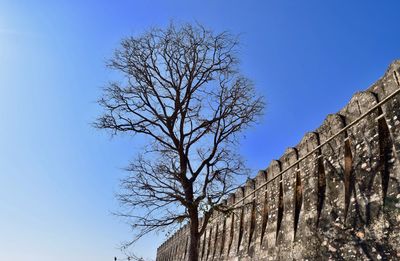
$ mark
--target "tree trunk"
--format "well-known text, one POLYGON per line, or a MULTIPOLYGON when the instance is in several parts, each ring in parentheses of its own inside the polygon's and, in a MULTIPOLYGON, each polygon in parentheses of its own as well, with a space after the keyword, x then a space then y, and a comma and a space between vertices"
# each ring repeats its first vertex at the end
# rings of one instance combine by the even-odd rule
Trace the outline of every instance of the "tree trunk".
POLYGON ((197 209, 195 209, 191 211, 189 209, 190 221, 190 234, 189 255, 189 261, 198 261, 199 259, 199 236, 200 238, 199 230, 199 226, 198 213, 197 209))

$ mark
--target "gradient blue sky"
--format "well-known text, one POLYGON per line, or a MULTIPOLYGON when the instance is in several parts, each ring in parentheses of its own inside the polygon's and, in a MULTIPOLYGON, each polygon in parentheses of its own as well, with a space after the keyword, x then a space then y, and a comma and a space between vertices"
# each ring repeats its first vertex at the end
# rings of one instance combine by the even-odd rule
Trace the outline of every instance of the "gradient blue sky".
MULTIPOLYGON (((100 112, 95 100, 100 96, 101 87, 115 76, 105 68, 105 63, 122 37, 141 32, 150 26, 165 26, 172 19, 178 22, 201 22, 217 31, 226 30, 241 35, 242 49, 241 55, 243 72, 254 81, 258 90, 266 97, 268 104, 265 117, 260 125, 248 131, 240 150, 253 170, 266 168, 271 159, 280 157, 286 148, 297 144, 306 131, 311 131, 320 125, 327 114, 338 111, 356 91, 365 89, 382 75, 391 61, 400 57, 400 0, 375 1, 371 0, 355 1, 243 1, 226 0, 222 1, 138 1, 130 0, 96 1, 30 1, 0 0, 0 260, 15 261, 88 261, 112 260, 113 256, 121 256, 118 247, 119 242, 130 238, 129 228, 109 212, 119 209, 113 195, 118 188, 118 179, 125 173, 120 169, 127 164, 141 144, 139 138, 119 137, 111 139, 105 134, 91 128, 90 124, 100 112)), ((163 235, 152 235, 137 244, 134 250, 147 257, 155 257, 156 248, 164 239, 163 235)))

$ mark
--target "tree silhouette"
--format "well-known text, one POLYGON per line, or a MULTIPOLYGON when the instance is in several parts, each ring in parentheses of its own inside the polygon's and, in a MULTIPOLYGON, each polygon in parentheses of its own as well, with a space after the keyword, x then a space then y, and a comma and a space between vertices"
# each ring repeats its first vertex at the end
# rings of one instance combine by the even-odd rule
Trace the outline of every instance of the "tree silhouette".
POLYGON ((122 206, 121 216, 127 218, 137 233, 132 241, 126 243, 127 247, 147 233, 178 225, 187 220, 190 226, 189 260, 198 260, 198 252, 199 238, 204 232, 213 212, 221 209, 221 201, 235 189, 235 175, 248 173, 242 161, 235 149, 238 144, 240 132, 254 123, 262 113, 264 106, 262 97, 256 95, 252 82, 239 73, 237 53, 238 40, 227 32, 215 33, 198 24, 171 25, 164 29, 154 28, 140 36, 125 38, 108 65, 123 76, 123 80, 111 83, 106 87, 99 103, 105 112, 95 121, 95 128, 110 130, 113 135, 121 133, 140 134, 148 141, 147 146, 127 168, 128 174, 121 182, 121 189, 117 197, 122 206))

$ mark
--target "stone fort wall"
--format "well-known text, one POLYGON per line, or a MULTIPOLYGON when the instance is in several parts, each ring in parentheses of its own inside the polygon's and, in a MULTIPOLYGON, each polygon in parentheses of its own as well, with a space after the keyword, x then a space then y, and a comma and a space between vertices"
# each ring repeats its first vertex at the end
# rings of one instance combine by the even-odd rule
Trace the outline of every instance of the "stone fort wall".
MULTIPOLYGON (((267 169, 259 172, 255 178, 250 180, 227 199, 228 206, 237 206, 231 214, 215 213, 200 241, 200 260, 373 260, 400 260, 400 91, 400 59, 391 64, 385 75, 367 90, 355 94, 347 105, 337 113, 328 115, 322 125, 313 132, 307 133, 296 147, 289 148, 279 160, 272 161, 267 169)), ((157 261, 188 260, 188 225, 178 231, 158 248, 157 261)))

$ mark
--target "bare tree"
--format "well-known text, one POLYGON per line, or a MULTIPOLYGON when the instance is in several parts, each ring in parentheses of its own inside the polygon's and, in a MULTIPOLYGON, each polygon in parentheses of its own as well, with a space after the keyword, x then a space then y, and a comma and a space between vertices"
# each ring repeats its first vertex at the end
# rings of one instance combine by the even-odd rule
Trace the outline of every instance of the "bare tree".
POLYGON ((152 29, 140 36, 124 39, 111 60, 109 66, 122 74, 123 80, 111 83, 106 87, 99 103, 105 110, 103 115, 94 123, 97 128, 110 130, 114 134, 122 133, 141 134, 147 138, 148 145, 128 167, 129 174, 121 182, 121 192, 117 197, 123 207, 120 215, 128 219, 137 233, 134 239, 128 245, 148 233, 188 221, 190 228, 189 260, 198 260, 199 237, 204 233, 209 219, 226 195, 235 189, 235 175, 246 173, 243 161, 234 151, 239 139, 238 134, 257 120, 262 113, 264 106, 262 98, 256 95, 252 82, 239 73, 237 54, 238 40, 227 32, 215 33, 199 25, 171 25, 165 29, 152 29))

